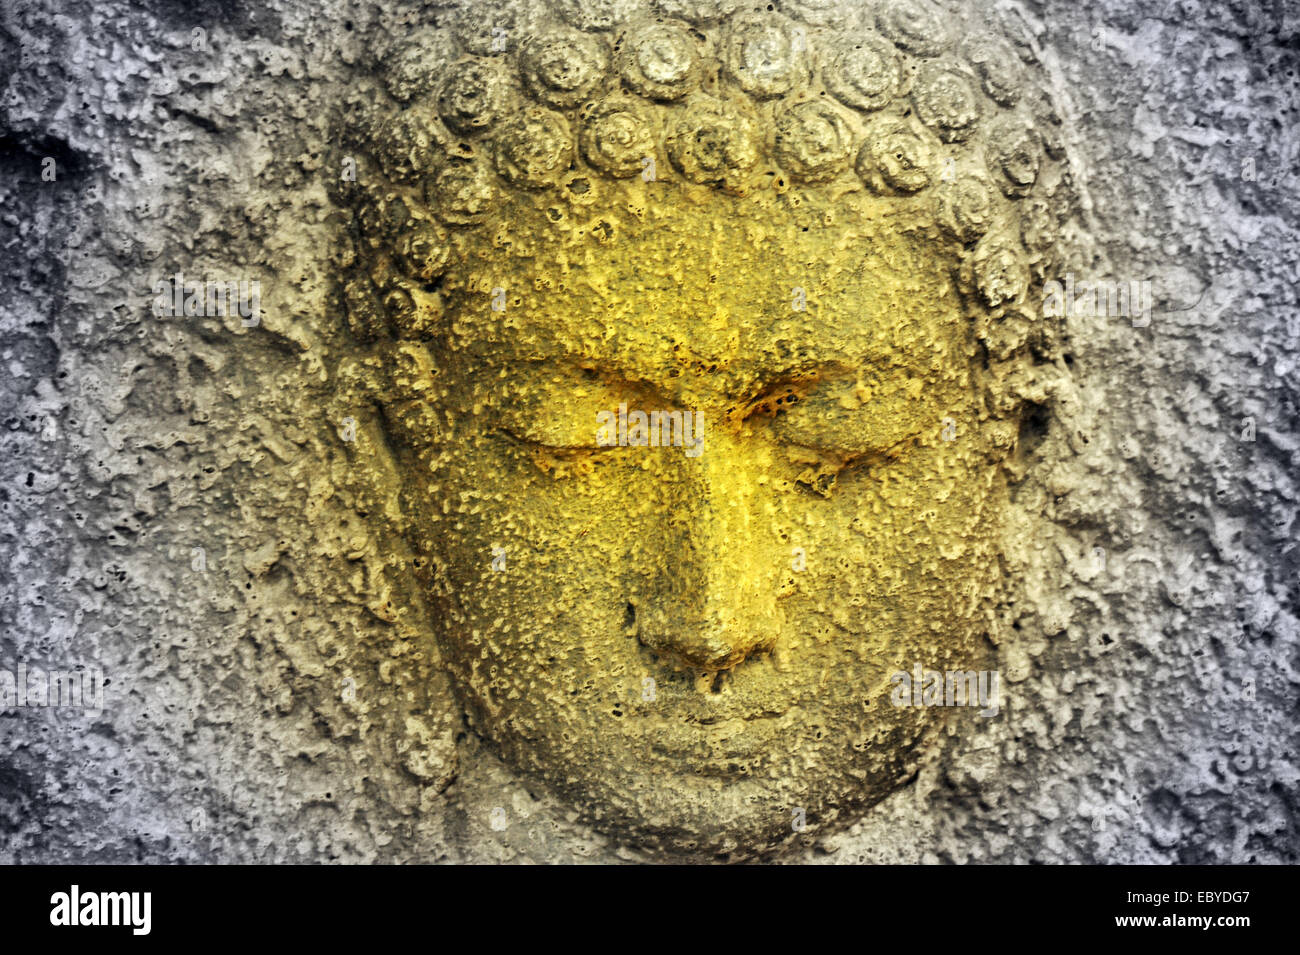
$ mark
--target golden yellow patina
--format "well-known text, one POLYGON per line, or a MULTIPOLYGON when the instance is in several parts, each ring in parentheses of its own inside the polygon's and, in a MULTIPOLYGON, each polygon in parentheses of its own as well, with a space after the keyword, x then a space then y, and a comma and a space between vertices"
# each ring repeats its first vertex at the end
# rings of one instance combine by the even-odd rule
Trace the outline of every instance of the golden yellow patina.
MULTIPOLYGON (((720 68, 683 27, 659 27, 673 70, 651 57, 632 72, 668 114, 655 120, 622 91, 600 97, 600 72, 612 61, 591 33, 571 41, 593 66, 580 91, 545 86, 525 47, 525 79, 554 111, 530 105, 509 122, 501 63, 473 56, 459 62, 442 92, 408 106, 381 127, 402 145, 376 144, 385 178, 357 185, 356 243, 345 251, 347 320, 366 352, 397 469, 368 476, 400 499, 400 521, 431 604, 431 625, 475 729, 514 767, 540 778, 599 827, 633 843, 684 853, 759 852, 792 836, 792 816, 820 828, 888 795, 913 773, 919 746, 947 716, 943 708, 892 705, 890 675, 903 670, 988 670, 992 611, 1002 592, 998 538, 1021 408, 1010 384, 1031 362, 1035 319, 1024 306, 1031 272, 1042 272, 1053 233, 1050 205, 1018 206, 1042 178, 1040 141, 994 130, 981 139, 978 71, 925 62, 932 22, 882 21, 906 56, 875 34, 818 73, 849 110, 802 90, 807 47, 789 46, 792 109, 772 72, 749 73, 743 42, 720 68), (700 445, 609 442, 609 422, 639 412, 688 416, 700 445), (637 149, 655 149, 656 135, 668 141, 659 175, 638 176, 637 149), (919 120, 904 99, 876 114, 910 85, 919 120), (693 82, 713 84, 706 97, 683 91, 693 82), (864 47, 877 59, 850 69, 864 47), (740 92, 764 101, 753 113, 740 92)), ((1019 95, 986 81, 987 96, 1008 105, 1019 95)), ((731 28, 775 36, 773 22, 731 28)))

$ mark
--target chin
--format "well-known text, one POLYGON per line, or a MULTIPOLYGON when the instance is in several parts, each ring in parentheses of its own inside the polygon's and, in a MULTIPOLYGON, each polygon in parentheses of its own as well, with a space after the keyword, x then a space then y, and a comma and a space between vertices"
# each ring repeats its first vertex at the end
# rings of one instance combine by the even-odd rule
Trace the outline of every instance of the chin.
MULTIPOLYGON (((855 729, 858 738, 879 740, 875 749, 838 742, 822 748, 779 746, 779 739, 762 739, 744 753, 728 753, 725 747, 697 747, 693 752, 663 751, 649 741, 650 734, 598 735, 576 743, 562 738, 526 740, 506 735, 497 741, 485 728, 480 730, 506 762, 538 781, 597 831, 619 844, 664 861, 744 861, 778 856, 789 847, 802 847, 854 824, 872 806, 903 786, 915 775, 915 756, 926 737, 924 727, 895 726, 855 729)), ((773 720, 773 734, 812 732, 816 727, 773 720)))

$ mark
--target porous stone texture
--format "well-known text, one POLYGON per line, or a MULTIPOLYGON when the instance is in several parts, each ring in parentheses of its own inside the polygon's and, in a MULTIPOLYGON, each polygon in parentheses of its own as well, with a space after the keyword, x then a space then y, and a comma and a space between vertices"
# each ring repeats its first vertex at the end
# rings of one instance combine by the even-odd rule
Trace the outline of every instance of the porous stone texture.
MULTIPOLYGON (((101 667, 107 678, 103 713, 29 707, 0 710, 0 860, 8 862, 137 861, 639 861, 647 854, 582 826, 572 809, 501 764, 468 728, 454 701, 400 544, 374 531, 393 504, 356 486, 348 456, 365 452, 365 413, 350 406, 330 328, 348 320, 333 254, 340 213, 331 198, 331 137, 342 104, 384 75, 395 99, 436 92, 402 40, 436 23, 479 56, 528 36, 528 4, 273 2, 98 4, 14 1, 0 18, 0 219, 6 255, 0 311, 0 667, 101 667), (261 280, 263 318, 155 316, 153 286, 175 274, 261 280)), ((1021 584, 1023 610, 998 647, 1004 702, 998 718, 967 720, 929 753, 916 778, 843 833, 798 835, 776 860, 826 862, 1295 862, 1297 620, 1295 535, 1297 452, 1297 54, 1300 20, 1287 3, 1052 2, 1024 5, 1024 27, 1044 50, 1070 113, 1068 149, 1082 186, 1089 255, 1075 277, 1151 282, 1156 306, 1146 326, 1121 317, 1074 316, 1066 352, 1076 387, 1043 396, 1021 439, 1028 459, 1009 518, 1007 573, 1021 584)), ((806 23, 835 29, 832 6, 806 0, 777 6, 806 23)), ((671 2, 672 14, 712 23, 738 4, 671 2)), ((631 82, 669 100, 679 74, 664 64, 631 82)), ((572 3, 576 27, 597 30, 619 4, 572 3)), ((890 20, 900 47, 925 41, 902 20, 890 20)), ((774 78, 731 65, 765 97, 774 78)), ((533 69, 555 69, 538 43, 533 69)))

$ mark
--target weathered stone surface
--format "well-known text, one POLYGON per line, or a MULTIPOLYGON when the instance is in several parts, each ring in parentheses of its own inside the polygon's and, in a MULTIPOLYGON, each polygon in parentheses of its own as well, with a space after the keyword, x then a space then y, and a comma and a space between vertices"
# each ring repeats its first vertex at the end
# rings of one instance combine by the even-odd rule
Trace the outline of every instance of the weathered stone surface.
MULTIPOLYGON (((336 118, 445 89, 423 81, 405 38, 449 24, 476 58, 515 50, 519 4, 501 2, 506 51, 452 3, 91 4, 13 1, 0 18, 1 226, 6 254, 0 310, 0 667, 103 668, 104 713, 26 707, 0 710, 0 859, 7 861, 616 861, 644 856, 584 827, 568 807, 502 765, 467 727, 454 701, 402 544, 381 531, 396 505, 357 484, 355 459, 382 460, 375 408, 346 402, 371 372, 353 359, 340 274, 353 264, 334 242, 348 214, 337 201, 336 118), (180 270, 189 278, 260 280, 263 316, 155 316, 153 288, 180 270)), ((998 647, 1005 705, 997 720, 970 719, 929 753, 915 780, 841 834, 798 837, 780 858, 816 861, 1296 862, 1296 489, 1300 142, 1296 132, 1297 18, 1286 4, 1174 2, 1156 10, 1125 0, 1078 6, 1054 0, 1027 4, 1021 31, 1043 49, 1070 122, 1038 129, 1044 157, 1071 157, 1091 257, 1069 264, 1076 277, 1153 281, 1156 309, 1145 327, 1121 318, 1075 317, 1059 345, 1075 387, 1019 382, 1044 408, 1025 426, 1007 569, 1021 585, 1020 612, 998 647)), ((941 65, 950 43, 890 2, 875 21, 903 49, 941 65)), ((416 168, 425 145, 448 151, 456 165, 496 161, 469 120, 459 141, 421 140, 390 161, 416 168)), ((717 56, 762 98, 803 79, 802 51, 792 50, 790 75, 767 76, 741 51, 717 56)), ((437 293, 417 289, 371 305, 371 319, 421 329, 437 293)), ((986 169, 997 201, 1028 184, 1030 160, 1008 139, 1006 162, 986 169)), ((595 37, 620 4, 591 4, 568 20, 595 37)), ((806 16, 814 51, 825 4, 780 4, 783 17, 806 16)), ((1009 279, 991 266, 969 276, 985 297, 1004 297, 1009 279)), ((1053 222, 1025 216, 1022 241, 1050 245, 1053 222)), ((1009 313, 987 339, 1016 349, 1020 317, 1009 313)), ((715 22, 735 5, 693 16, 676 0, 664 8, 688 22, 715 22)), ((399 197, 379 195, 376 216, 410 216, 399 197)), ((1003 77, 979 73, 988 95, 1011 102, 1003 77)), ((953 212, 952 230, 974 230, 978 212, 953 212)), ((379 132, 359 120, 350 133, 369 147, 379 132)), ((465 228, 427 223, 420 235, 465 228)))

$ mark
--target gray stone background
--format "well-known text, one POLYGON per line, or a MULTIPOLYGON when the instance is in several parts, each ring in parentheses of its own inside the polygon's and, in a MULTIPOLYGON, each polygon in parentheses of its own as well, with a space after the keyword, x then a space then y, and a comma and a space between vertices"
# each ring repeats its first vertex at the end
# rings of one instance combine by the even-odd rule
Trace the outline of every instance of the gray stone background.
MULTIPOLYGON (((364 521, 375 505, 350 491, 338 439, 332 377, 343 373, 329 332, 331 223, 322 165, 333 103, 371 80, 391 43, 415 26, 457 17, 456 3, 227 0, 217 3, 8 0, 0 17, 0 668, 100 666, 108 678, 104 713, 34 708, 0 710, 0 862, 617 861, 643 856, 579 825, 567 809, 499 765, 463 727, 413 613, 419 604, 364 521), (151 286, 179 268, 189 275, 262 275, 264 324, 154 318, 151 286), (490 828, 494 807, 506 809, 506 830, 490 828)), ((1089 190, 1094 275, 1154 282, 1157 310, 1146 329, 1117 318, 1076 323, 1071 356, 1079 387, 1040 422, 1035 474, 1018 503, 1051 524, 1010 567, 1025 580, 1025 613, 1002 650, 1008 702, 1001 716, 941 746, 915 781, 841 835, 803 837, 781 862, 1297 862, 1297 537, 1300 167, 1300 9, 1292 2, 1041 0, 1021 7, 1074 107, 1074 150, 1089 190)))

